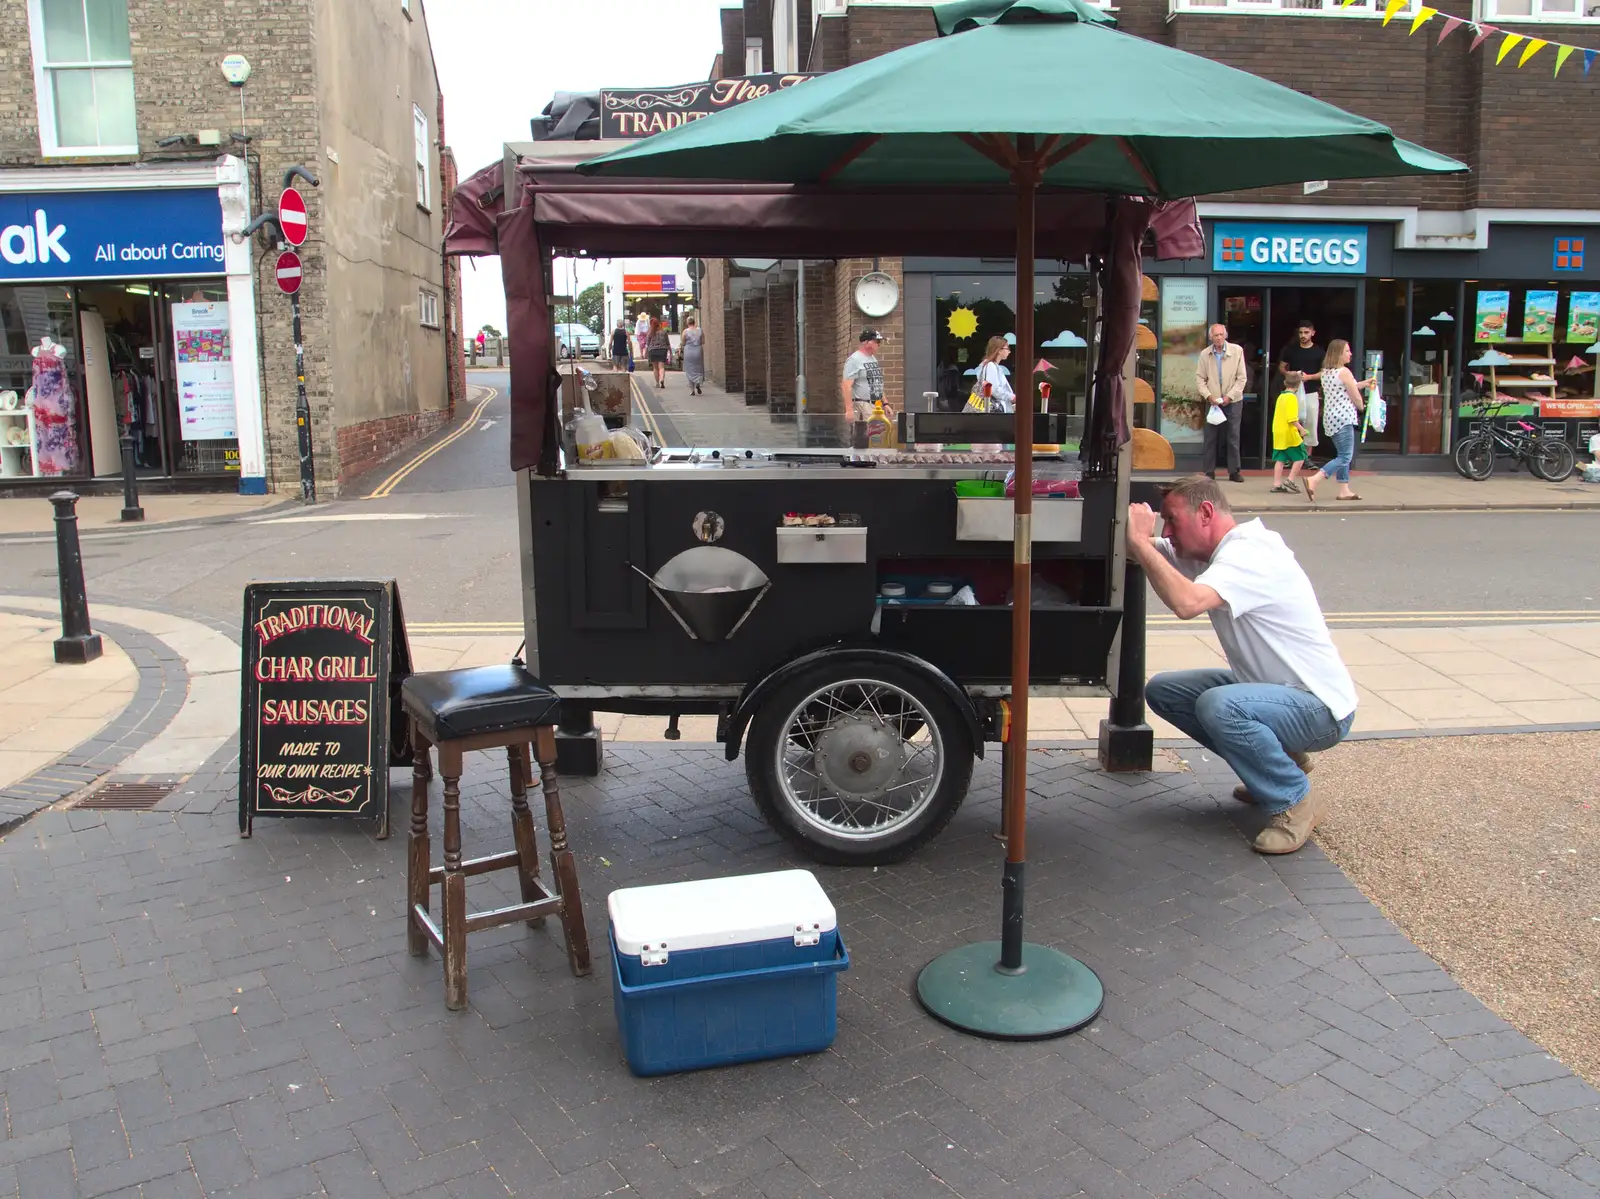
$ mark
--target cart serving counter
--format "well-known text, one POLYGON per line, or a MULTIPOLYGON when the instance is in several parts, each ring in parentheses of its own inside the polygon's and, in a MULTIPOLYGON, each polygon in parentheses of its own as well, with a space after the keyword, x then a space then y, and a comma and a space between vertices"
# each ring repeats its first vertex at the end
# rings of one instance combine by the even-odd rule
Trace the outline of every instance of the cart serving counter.
MULTIPOLYGON (((1005 495, 1012 416, 903 414, 898 448, 853 449, 848 417, 807 414, 805 445, 785 448, 721 441, 656 447, 647 459, 582 459, 562 423, 549 308, 552 256, 761 255, 808 259, 941 252, 958 239, 964 253, 1006 254, 1015 237, 1013 197, 980 189, 958 196, 580 178, 571 167, 605 145, 545 142, 509 145, 503 163, 468 180, 458 192, 447 247, 454 253, 499 252, 506 289, 511 350, 512 466, 517 470, 528 667, 564 697, 569 764, 600 768, 593 712, 713 716, 729 759, 744 751, 751 790, 767 819, 812 857, 837 862, 891 861, 935 835, 964 799, 975 758, 1003 737, 1011 673, 1012 500, 1005 495)), ((1125 455, 1109 452, 1085 472, 1077 456, 1082 420, 1057 413, 1036 416, 1036 463, 1057 494, 1036 496, 1033 525, 1034 625, 1030 670, 1034 695, 1109 696, 1124 640, 1142 644, 1143 627, 1119 635, 1123 615, 1121 526, 1129 495, 1125 455)), ((1038 198, 1040 254, 1104 269, 1126 204, 1142 208, 1131 250, 1136 260, 1153 204, 1053 192, 1038 198)), ((1158 252, 1199 250, 1191 209, 1178 211, 1158 252)))

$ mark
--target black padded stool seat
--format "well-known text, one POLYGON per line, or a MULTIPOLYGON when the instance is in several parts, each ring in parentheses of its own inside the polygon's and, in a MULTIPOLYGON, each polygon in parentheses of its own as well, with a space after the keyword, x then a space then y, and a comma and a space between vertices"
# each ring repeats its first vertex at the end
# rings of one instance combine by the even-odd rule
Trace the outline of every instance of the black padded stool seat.
POLYGON ((410 675, 401 684, 401 704, 410 721, 415 760, 408 868, 407 934, 411 953, 422 956, 431 940, 443 953, 447 1008, 463 1008, 467 997, 466 940, 469 933, 520 921, 537 928, 549 914, 561 919, 570 967, 577 976, 590 973, 590 955, 574 857, 568 844, 555 770, 555 729, 561 700, 519 663, 410 675), (472 750, 505 748, 509 769, 514 850, 469 860, 462 860, 459 785, 464 754, 472 750), (466 878, 502 870, 516 871, 523 902, 480 912, 467 911, 466 878), (550 840, 551 884, 541 879, 536 835, 525 792, 533 777, 530 744, 536 749, 550 840), (444 802, 444 865, 432 866, 428 823, 429 747, 437 747, 444 802), (441 887, 441 920, 436 923, 430 913, 430 894, 435 883, 441 887))
POLYGON ((458 670, 411 674, 402 683, 402 702, 405 709, 433 743, 520 728, 531 728, 556 724, 560 698, 517 662, 458 670))

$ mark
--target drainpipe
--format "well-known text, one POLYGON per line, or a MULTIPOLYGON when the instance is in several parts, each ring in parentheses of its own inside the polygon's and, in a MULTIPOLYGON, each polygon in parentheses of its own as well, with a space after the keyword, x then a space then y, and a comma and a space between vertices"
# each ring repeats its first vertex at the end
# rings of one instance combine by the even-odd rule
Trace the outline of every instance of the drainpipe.
POLYGON ((797 371, 796 384, 797 417, 800 429, 804 430, 807 426, 806 339, 806 301, 805 272, 806 262, 803 258, 798 261, 796 292, 796 367, 797 371))

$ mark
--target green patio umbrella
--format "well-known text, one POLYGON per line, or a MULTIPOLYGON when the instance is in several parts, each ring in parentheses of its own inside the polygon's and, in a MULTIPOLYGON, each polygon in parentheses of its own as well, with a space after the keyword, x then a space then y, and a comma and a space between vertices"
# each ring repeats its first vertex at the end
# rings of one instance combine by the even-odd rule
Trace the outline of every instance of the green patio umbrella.
MULTIPOLYGON (((1120 32, 1109 14, 1076 0, 958 0, 935 9, 941 36, 808 81, 594 159, 577 169, 598 176, 734 180, 862 187, 958 188, 1008 183, 1018 194, 1016 361, 1033 362, 1034 196, 1039 187, 1166 200, 1313 180, 1403 176, 1463 171, 1464 165, 1396 138, 1387 127, 1222 64, 1120 32)), ((962 947, 935 959, 918 978, 918 998, 934 1016, 961 1029, 992 1037, 1031 1038, 1067 1033, 1093 1020, 1104 998, 1099 980, 1075 958, 1023 940, 1023 885, 1030 638, 1033 387, 1017 387, 1012 666, 1012 767, 1004 800, 1007 841, 1001 940, 962 947)), ((1086 442, 1094 454, 1111 428, 1117 445, 1127 438, 1120 369, 1137 321, 1140 225, 1114 233, 1107 275, 1107 333, 1086 442)))

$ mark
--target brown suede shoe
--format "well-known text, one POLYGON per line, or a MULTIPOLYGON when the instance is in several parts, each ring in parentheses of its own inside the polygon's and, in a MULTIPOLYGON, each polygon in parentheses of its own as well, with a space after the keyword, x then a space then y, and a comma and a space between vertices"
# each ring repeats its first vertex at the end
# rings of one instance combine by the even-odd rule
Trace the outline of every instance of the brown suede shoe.
POLYGON ((1279 855, 1292 853, 1303 847, 1316 827, 1325 819, 1327 813, 1314 788, 1300 802, 1274 816, 1254 840, 1253 847, 1258 853, 1279 855))
MULTIPOLYGON (((1287 751, 1289 755, 1302 770, 1308 776, 1314 768, 1315 760, 1313 755, 1296 751, 1287 751)), ((1232 795, 1235 800, 1243 803, 1252 804, 1257 802, 1245 785, 1239 784, 1234 788, 1232 795)))

